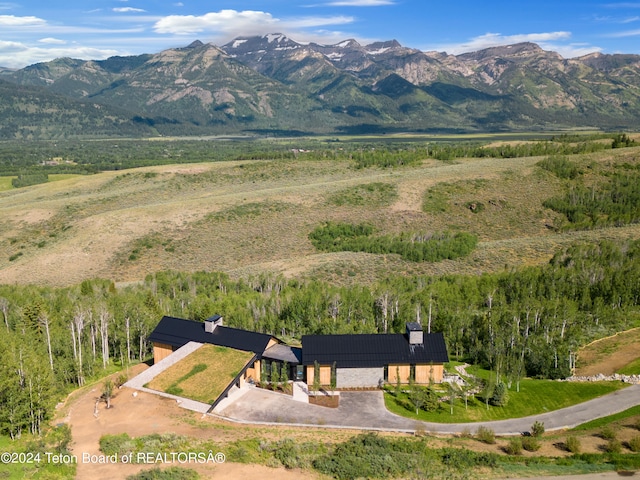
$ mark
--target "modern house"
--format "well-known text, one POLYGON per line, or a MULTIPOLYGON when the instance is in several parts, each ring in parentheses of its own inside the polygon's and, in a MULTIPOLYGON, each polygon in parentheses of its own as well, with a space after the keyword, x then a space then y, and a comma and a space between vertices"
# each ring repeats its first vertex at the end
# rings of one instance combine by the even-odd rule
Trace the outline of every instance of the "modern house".
POLYGON ((405 334, 306 335, 302 337, 302 348, 287 346, 274 336, 225 326, 221 316, 217 315, 202 322, 164 316, 148 338, 153 344, 154 362, 158 362, 189 342, 217 345, 254 354, 251 359, 232 381, 222 395, 217 399, 212 408, 225 396, 234 385, 240 388, 246 382, 259 382, 264 371, 268 376, 273 365, 280 371, 285 362, 289 367, 289 378, 313 384, 315 375, 319 375, 321 385, 330 385, 332 375, 335 371, 337 388, 376 388, 385 382, 406 384, 412 381, 418 384, 441 383, 445 364, 448 360, 445 341, 442 333, 424 334, 420 323, 408 323, 405 334))
POLYGON ((332 369, 335 369, 337 388, 377 387, 386 382, 395 384, 400 378, 400 383, 406 384, 411 380, 418 384, 441 383, 444 372, 444 364, 449 360, 443 335, 439 333, 426 334, 419 323, 407 323, 406 334, 360 334, 338 335, 308 335, 302 337, 302 364, 306 369, 306 380, 309 385, 313 384, 316 371, 320 376, 320 384, 327 385, 331 382, 332 369))
POLYGON ((154 363, 161 361, 179 348, 192 341, 205 344, 211 344, 256 354, 244 369, 241 381, 259 381, 263 361, 269 369, 273 361, 280 365, 286 361, 292 367, 292 374, 289 378, 295 378, 297 366, 301 361, 301 349, 285 345, 274 336, 225 326, 222 316, 216 315, 203 322, 193 321, 174 317, 164 316, 148 338, 153 343, 154 363))

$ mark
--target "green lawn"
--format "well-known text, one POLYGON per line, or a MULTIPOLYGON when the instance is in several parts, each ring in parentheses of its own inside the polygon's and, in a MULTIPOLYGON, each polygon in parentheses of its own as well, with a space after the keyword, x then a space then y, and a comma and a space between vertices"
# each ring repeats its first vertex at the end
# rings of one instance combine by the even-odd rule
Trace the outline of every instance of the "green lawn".
POLYGON ((640 416, 640 405, 637 405, 626 410, 618 413, 597 419, 587 422, 576 427, 571 430, 578 431, 582 431, 594 429, 601 428, 614 422, 618 422, 632 417, 640 416))
POLYGON ((146 386, 152 389, 211 404, 223 391, 253 356, 253 353, 240 351, 213 345, 205 345, 157 376, 146 386))
POLYGON ((488 409, 482 399, 468 398, 468 408, 465 409, 464 400, 456 399, 452 416, 450 412, 449 402, 442 402, 439 409, 434 412, 427 412, 420 410, 417 416, 414 409, 410 410, 404 405, 410 404, 406 395, 401 393, 397 399, 393 394, 385 393, 385 402, 387 409, 394 413, 410 418, 428 422, 447 423, 457 423, 490 421, 517 418, 543 413, 571 406, 612 392, 628 386, 620 382, 591 382, 587 383, 569 382, 560 382, 549 380, 543 380, 523 379, 520 385, 520 392, 516 392, 515 385, 509 390, 509 400, 507 405, 503 407, 496 407, 489 405, 488 409))

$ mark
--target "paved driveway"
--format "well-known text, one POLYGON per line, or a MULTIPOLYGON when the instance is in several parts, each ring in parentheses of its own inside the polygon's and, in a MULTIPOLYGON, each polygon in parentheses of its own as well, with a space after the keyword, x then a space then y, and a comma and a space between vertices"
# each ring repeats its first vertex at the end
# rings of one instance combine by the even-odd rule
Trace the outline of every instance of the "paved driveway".
POLYGON ((234 421, 253 423, 308 425, 344 428, 403 431, 412 432, 419 429, 435 433, 459 433, 466 429, 474 432, 481 424, 493 429, 497 435, 519 434, 529 430, 535 420, 544 422, 546 431, 570 428, 593 419, 605 416, 625 410, 640 403, 640 385, 634 385, 605 396, 567 408, 543 414, 523 418, 481 423, 442 424, 416 421, 393 414, 385 408, 382 391, 362 392, 341 392, 340 407, 330 408, 297 402, 287 396, 256 388, 252 388, 221 412, 221 416, 234 421))

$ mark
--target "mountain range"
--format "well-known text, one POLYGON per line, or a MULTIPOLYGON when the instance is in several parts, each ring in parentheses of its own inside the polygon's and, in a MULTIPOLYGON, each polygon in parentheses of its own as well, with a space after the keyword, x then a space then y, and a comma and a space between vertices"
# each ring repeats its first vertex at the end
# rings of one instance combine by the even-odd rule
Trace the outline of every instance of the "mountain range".
POLYGON ((334 45, 300 44, 280 33, 263 36, 241 37, 221 46, 196 41, 186 47, 170 49, 157 53, 86 61, 67 58, 32 65, 19 70, 0 69, 0 139, 28 139, 85 136, 127 136, 256 133, 287 135, 314 133, 354 133, 406 131, 435 132, 465 132, 553 130, 580 127, 609 129, 635 129, 640 122, 640 55, 608 55, 597 53, 569 60, 529 42, 457 55, 423 51, 402 46, 395 40, 362 45, 351 39, 334 45))

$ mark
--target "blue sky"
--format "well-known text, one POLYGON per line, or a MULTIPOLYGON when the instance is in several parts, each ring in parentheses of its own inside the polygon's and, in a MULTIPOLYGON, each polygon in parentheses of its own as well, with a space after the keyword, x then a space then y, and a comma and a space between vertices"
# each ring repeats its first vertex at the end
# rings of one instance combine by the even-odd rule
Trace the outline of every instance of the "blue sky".
POLYGON ((110 56, 157 52, 167 48, 184 46, 197 39, 220 45, 238 36, 283 32, 295 41, 333 44, 352 37, 364 44, 379 40, 397 39, 403 45, 427 51, 434 50, 456 54, 492 46, 532 41, 567 58, 598 51, 605 53, 640 53, 640 2, 615 2, 584 0, 495 1, 461 0, 438 2, 430 0, 247 0, 206 1, 186 0, 152 1, 148 0, 48 1, 0 1, 0 66, 15 68, 64 56, 85 59, 102 59, 110 56))

